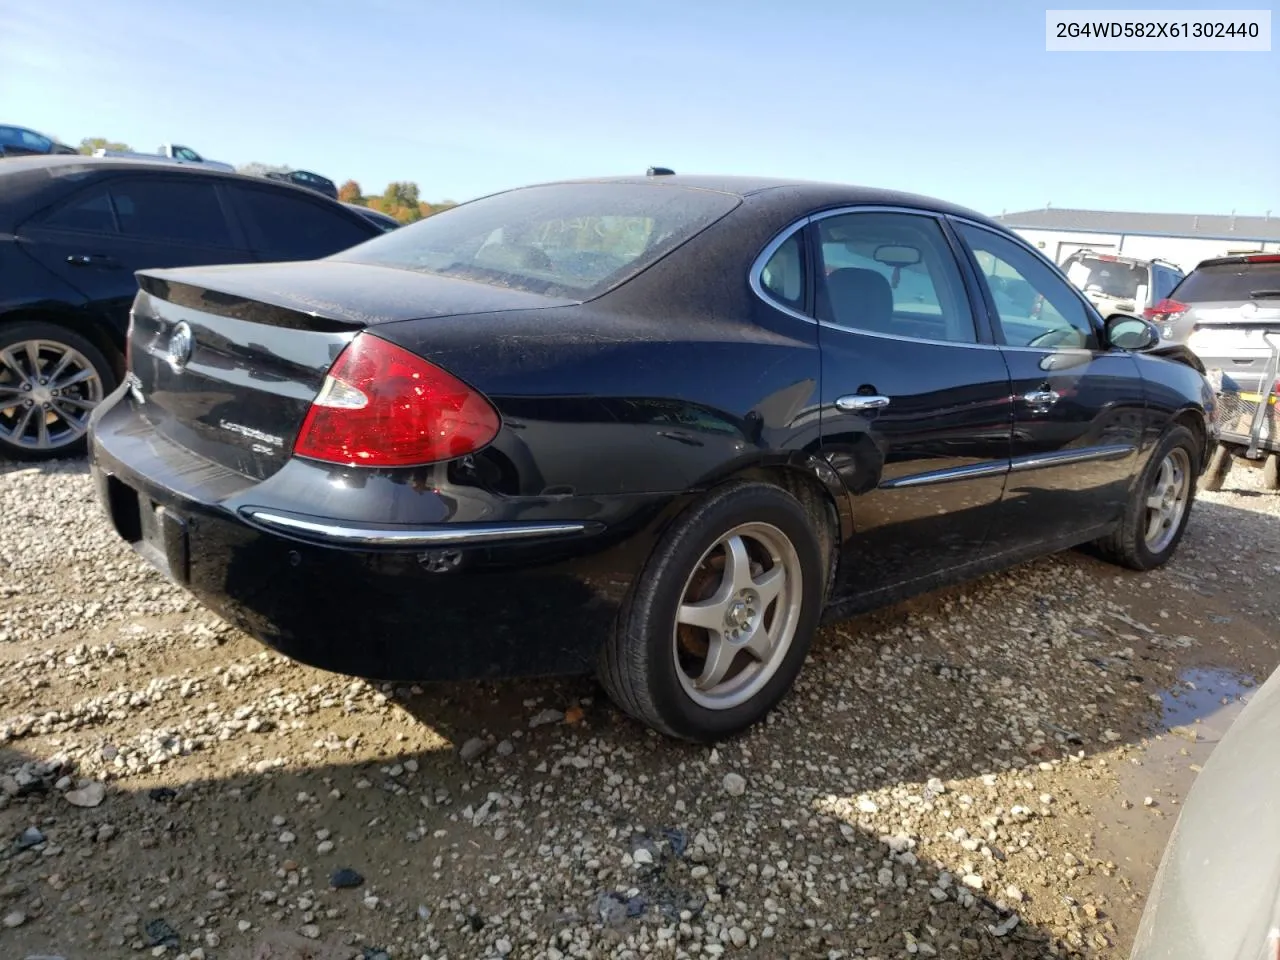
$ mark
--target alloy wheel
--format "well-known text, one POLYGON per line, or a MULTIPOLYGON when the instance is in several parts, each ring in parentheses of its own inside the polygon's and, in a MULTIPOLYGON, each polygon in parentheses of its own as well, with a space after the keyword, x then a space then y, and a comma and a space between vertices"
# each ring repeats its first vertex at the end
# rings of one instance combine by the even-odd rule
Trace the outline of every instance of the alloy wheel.
POLYGON ((84 354, 65 344, 50 340, 25 340, 0 349, 0 439, 16 447, 39 451, 54 451, 78 441, 87 432, 90 413, 103 398, 103 384, 100 374, 84 354))
POLYGON ((1176 536, 1189 502, 1191 477, 1190 458, 1186 450, 1181 447, 1174 447, 1164 458, 1155 474, 1146 499, 1147 517, 1145 536, 1146 547, 1153 554, 1158 554, 1165 550, 1176 536))
POLYGON ((677 611, 673 647, 677 675, 687 696, 702 707, 722 711, 742 704, 758 694, 778 670, 794 640, 801 608, 802 578, 800 562, 794 545, 778 528, 766 523, 747 523, 730 530, 706 551, 686 582, 677 611))

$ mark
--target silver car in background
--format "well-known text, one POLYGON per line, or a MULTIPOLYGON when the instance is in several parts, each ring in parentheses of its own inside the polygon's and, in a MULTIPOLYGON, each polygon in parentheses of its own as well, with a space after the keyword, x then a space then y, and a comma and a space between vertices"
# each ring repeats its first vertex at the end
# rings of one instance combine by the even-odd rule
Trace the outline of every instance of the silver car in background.
POLYGON ((1207 369, 1221 369, 1224 386, 1235 391, 1266 395, 1270 394, 1273 383, 1265 383, 1271 351, 1265 333, 1280 332, 1280 254, 1249 254, 1202 261, 1174 290, 1167 300, 1149 312, 1147 318, 1163 330, 1169 328, 1174 339, 1181 339, 1201 359, 1207 369))
POLYGON ((1130 960, 1280 960, 1280 685, 1279 670, 1256 693, 1212 753, 1188 797, 1166 849, 1144 912, 1130 960))

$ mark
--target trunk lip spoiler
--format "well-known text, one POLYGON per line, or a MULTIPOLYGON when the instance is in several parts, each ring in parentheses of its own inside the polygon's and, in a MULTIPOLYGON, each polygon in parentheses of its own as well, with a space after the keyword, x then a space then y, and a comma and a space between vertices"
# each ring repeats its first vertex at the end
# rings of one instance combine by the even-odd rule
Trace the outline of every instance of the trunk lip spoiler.
POLYGON ((603 523, 585 521, 521 521, 486 524, 448 524, 413 526, 381 526, 302 517, 262 507, 242 506, 237 512, 248 521, 276 532, 327 544, 346 546, 391 547, 463 546, 517 540, 598 533, 604 529, 603 523))

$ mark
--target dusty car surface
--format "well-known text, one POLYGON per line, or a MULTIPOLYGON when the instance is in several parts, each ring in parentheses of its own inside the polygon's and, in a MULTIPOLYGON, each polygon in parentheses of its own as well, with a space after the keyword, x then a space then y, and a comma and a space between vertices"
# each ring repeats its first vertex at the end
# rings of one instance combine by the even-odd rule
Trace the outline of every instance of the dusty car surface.
POLYGON ((1187 798, 1166 849, 1146 906, 1131 960, 1274 960, 1280 956, 1280 807, 1280 774, 1275 763, 1280 734, 1280 674, 1278 670, 1258 691, 1215 748, 1187 798))
POLYGON ((982 215, 922 197, 833 184, 657 175, 541 185, 474 200, 316 263, 144 271, 133 314, 128 382, 95 412, 91 456, 100 497, 122 538, 227 618, 288 655, 328 669, 385 679, 444 679, 595 671, 624 710, 672 736, 715 740, 757 722, 792 686, 820 617, 845 615, 1091 540, 1118 563, 1145 570, 1166 562, 1182 537, 1211 437, 1209 384, 1191 367, 1144 354, 1159 334, 1142 318, 1103 319, 1049 260, 982 215))

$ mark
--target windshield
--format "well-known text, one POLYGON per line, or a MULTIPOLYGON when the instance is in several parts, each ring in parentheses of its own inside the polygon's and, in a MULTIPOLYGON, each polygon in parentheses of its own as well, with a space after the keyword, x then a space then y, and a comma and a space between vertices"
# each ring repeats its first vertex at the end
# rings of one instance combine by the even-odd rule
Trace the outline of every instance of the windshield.
POLYGON ((1073 260, 1066 271, 1069 279, 1080 289, 1087 293, 1093 293, 1119 299, 1126 299, 1139 297, 1139 289, 1148 287, 1148 268, 1143 265, 1086 257, 1073 260))
POLYGON ((1240 301, 1275 297, 1280 289, 1280 262, 1247 262, 1201 266, 1192 271, 1169 296, 1173 299, 1188 303, 1203 302, 1240 301))
POLYGON ((622 183, 553 184, 511 191, 464 204, 371 240, 333 257, 339 260, 375 264, 465 279, 535 293, 584 300, 601 294, 629 278, 729 212, 741 201, 727 194, 658 184, 622 183))

